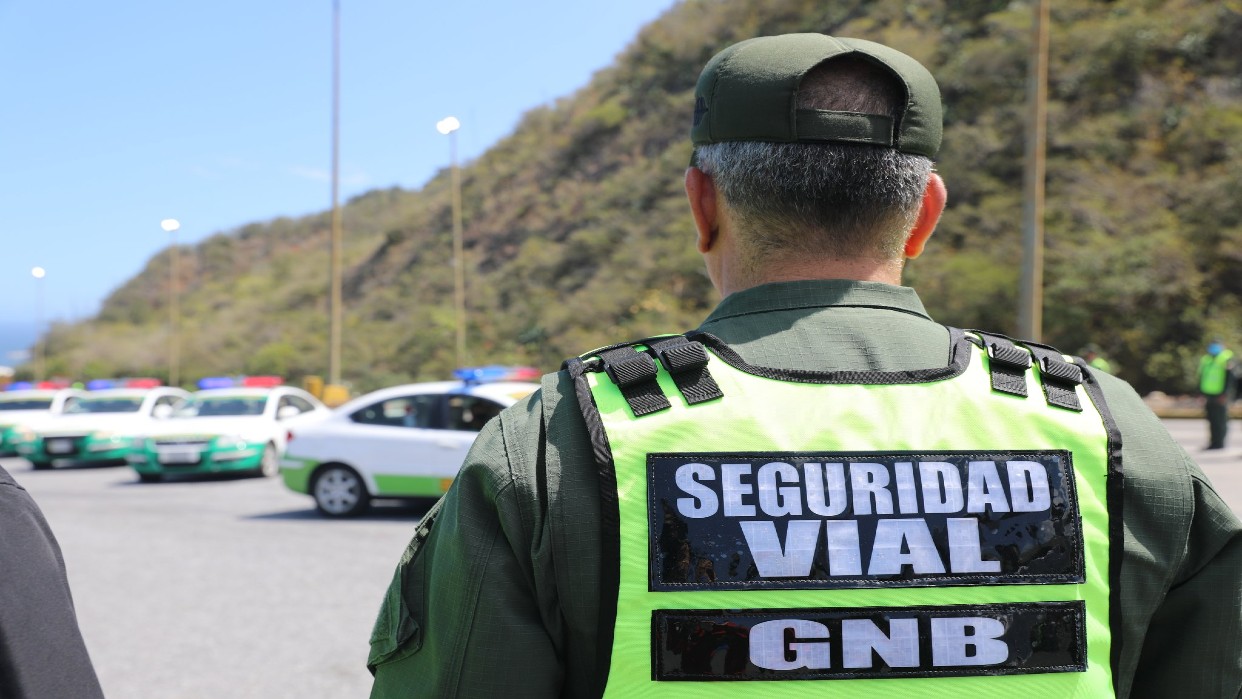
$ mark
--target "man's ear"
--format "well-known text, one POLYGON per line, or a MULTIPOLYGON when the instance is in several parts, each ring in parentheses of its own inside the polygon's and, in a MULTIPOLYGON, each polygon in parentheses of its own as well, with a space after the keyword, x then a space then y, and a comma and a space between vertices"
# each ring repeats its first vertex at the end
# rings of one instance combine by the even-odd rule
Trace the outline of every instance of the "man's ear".
POLYGON ((905 257, 909 259, 917 258, 923 251, 925 245, 932 234, 945 207, 947 199, 947 190, 943 181, 937 173, 932 172, 929 177, 918 216, 907 237, 904 249, 905 257))
POLYGON ((689 167, 685 174, 685 188, 696 229, 697 250, 701 253, 707 253, 715 243, 718 226, 718 200, 715 186, 711 177, 696 167, 689 167))

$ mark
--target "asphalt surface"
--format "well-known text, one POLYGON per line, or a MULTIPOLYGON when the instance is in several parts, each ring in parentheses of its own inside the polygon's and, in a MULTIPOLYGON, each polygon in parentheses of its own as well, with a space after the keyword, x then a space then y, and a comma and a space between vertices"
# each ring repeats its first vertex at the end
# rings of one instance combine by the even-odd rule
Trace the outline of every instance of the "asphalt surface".
MULTIPOLYGON (((20 458, 0 462, 36 498, 57 536, 65 557, 83 634, 107 696, 119 699, 319 699, 368 696, 370 680, 365 664, 370 628, 397 561, 426 506, 386 506, 356 521, 329 521, 315 514, 310 498, 287 491, 278 479, 208 478, 139 485, 129 468, 68 468, 35 472, 20 458)), ((1235 512, 1242 514, 1242 423, 1231 424, 1229 448, 1222 451, 1199 451, 1208 438, 1204 420, 1167 420, 1166 427, 1193 456, 1235 512)))
POLYGON ((367 697, 371 681, 365 663, 371 626, 397 562, 426 506, 384 507, 361 519, 331 522, 315 513, 311 499, 288 491, 278 479, 209 477, 141 485, 128 467, 61 468, 34 472, 23 459, 3 459, 3 466, 35 497, 61 544, 83 635, 106 695, 118 699, 301 699, 367 697))

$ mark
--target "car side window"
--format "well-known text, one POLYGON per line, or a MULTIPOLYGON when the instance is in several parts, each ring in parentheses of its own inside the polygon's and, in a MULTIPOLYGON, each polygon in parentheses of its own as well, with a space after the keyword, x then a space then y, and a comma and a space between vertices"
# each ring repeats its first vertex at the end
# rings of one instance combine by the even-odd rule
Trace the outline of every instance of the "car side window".
POLYGON ((487 399, 466 395, 452 395, 447 397, 447 429, 477 432, 481 431, 484 425, 503 410, 503 406, 487 399))
POLYGON ((72 396, 65 398, 63 405, 62 412, 71 412, 78 402, 78 398, 72 396))
POLYGON ((350 419, 356 423, 397 427, 434 428, 437 424, 436 415, 439 395, 413 395, 394 398, 378 402, 363 408, 350 415, 350 419))
POLYGON ((304 413, 312 411, 316 408, 308 401, 299 396, 291 395, 288 398, 290 404, 296 407, 304 413))

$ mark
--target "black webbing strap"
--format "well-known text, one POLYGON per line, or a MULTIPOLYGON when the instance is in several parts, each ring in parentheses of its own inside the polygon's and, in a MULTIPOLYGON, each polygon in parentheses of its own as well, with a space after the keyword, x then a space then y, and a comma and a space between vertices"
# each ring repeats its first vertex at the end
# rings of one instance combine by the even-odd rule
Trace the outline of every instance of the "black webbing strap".
POLYGON ((992 389, 1025 398, 1028 394, 1026 385, 1025 373, 1032 363, 1031 354, 1003 337, 975 331, 983 341, 989 361, 992 389))
POLYGON ((706 350, 700 342, 687 340, 684 336, 675 336, 651 341, 648 346, 655 352, 656 356, 670 374, 683 397, 689 406, 721 398, 723 394, 708 370, 708 358, 706 350))
POLYGON ((1065 360, 1059 353, 1041 347, 1029 346, 1030 351, 1037 359, 1046 400, 1049 405, 1079 412, 1083 410, 1076 392, 1076 387, 1084 382, 1084 374, 1082 369, 1076 365, 1065 360))
POLYGON ((600 356, 606 373, 618 387, 635 416, 639 417, 672 407, 656 380, 657 368, 654 360, 647 352, 640 352, 629 346, 600 352, 600 356))

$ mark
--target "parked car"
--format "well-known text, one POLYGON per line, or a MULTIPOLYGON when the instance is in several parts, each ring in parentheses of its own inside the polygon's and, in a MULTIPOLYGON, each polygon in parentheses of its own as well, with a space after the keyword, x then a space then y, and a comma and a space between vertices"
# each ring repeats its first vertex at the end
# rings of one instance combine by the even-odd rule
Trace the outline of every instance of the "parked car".
MULTIPOLYGON (((293 430, 281 466, 283 481, 293 491, 313 496, 319 512, 330 517, 354 516, 366 510, 373 498, 438 497, 449 488, 477 434, 492 417, 538 388, 538 384, 513 381, 481 383, 471 380, 401 385, 367 394, 338 407, 326 420, 293 430)), ((523 379, 538 373, 526 370, 523 379)))
POLYGON ((151 429, 152 423, 168 418, 180 404, 190 396, 188 391, 172 387, 116 388, 90 391, 80 397, 62 414, 17 431, 16 452, 31 462, 33 468, 39 470, 51 468, 58 459, 99 464, 124 464, 133 444, 134 437, 151 429))
POLYGON ((16 445, 16 436, 20 428, 26 427, 33 428, 48 418, 62 414, 76 402, 84 391, 67 388, 65 389, 45 389, 11 390, 0 393, 0 456, 9 456, 17 454, 16 445))
POLYGON ((142 482, 160 481, 168 474, 211 473, 231 471, 251 471, 262 476, 275 476, 279 470, 279 459, 285 448, 287 431, 294 425, 328 415, 328 409, 308 392, 293 387, 282 386, 270 388, 222 388, 197 391, 168 419, 161 422, 137 439, 127 460, 142 482))

